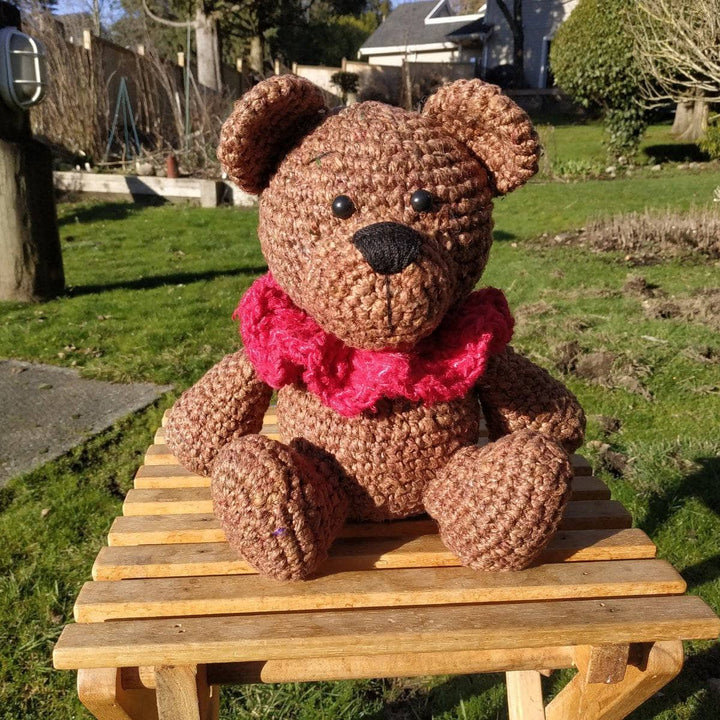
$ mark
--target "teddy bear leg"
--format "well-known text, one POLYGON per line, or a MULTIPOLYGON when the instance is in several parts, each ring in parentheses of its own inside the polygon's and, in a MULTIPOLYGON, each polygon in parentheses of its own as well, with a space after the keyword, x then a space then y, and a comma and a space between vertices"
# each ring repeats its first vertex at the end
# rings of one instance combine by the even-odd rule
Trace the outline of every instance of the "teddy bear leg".
POLYGON ((483 447, 471 446, 460 449, 426 489, 424 501, 428 513, 437 521, 442 541, 459 556, 464 565, 483 570, 516 570, 526 568, 546 545, 556 531, 569 496, 572 471, 569 459, 562 447, 549 438, 531 430, 517 431, 483 447))
POLYGON ((235 440, 220 450, 212 469, 212 494, 215 514, 219 519, 231 547, 262 574, 281 580, 302 579, 312 573, 327 557, 328 550, 343 524, 347 514, 348 500, 340 485, 339 467, 331 456, 307 442, 298 439, 289 445, 258 435, 249 435, 235 440))

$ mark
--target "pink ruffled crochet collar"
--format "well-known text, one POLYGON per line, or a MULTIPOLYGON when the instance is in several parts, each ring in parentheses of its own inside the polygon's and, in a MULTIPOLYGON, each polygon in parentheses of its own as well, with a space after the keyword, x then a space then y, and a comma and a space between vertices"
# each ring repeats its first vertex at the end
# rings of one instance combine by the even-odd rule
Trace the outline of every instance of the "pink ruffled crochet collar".
POLYGON ((486 288, 472 293, 437 329, 408 352, 363 350, 348 346, 335 336, 324 331, 315 320, 293 302, 268 273, 257 280, 242 298, 232 318, 240 321, 240 330, 248 357, 262 380, 276 390, 287 384, 302 383, 326 405, 344 416, 354 416, 366 410, 373 410, 381 398, 404 398, 429 404, 451 400, 465 395, 483 374, 489 357, 502 351, 512 336, 513 320, 503 293, 495 288, 486 288))

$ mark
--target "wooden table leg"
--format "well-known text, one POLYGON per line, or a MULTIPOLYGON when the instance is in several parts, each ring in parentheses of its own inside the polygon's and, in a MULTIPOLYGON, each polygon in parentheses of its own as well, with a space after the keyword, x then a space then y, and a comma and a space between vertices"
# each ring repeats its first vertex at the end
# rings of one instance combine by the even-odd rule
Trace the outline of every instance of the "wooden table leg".
POLYGON ((205 666, 157 666, 155 672, 158 716, 159 720, 217 720, 219 709, 219 695, 218 686, 208 686, 205 666))
POLYGON ((592 684, 596 683, 613 684, 621 682, 626 674, 629 657, 630 644, 605 645, 596 647, 584 646, 576 648, 575 657, 575 664, 587 683, 592 684))
POLYGON ((506 682, 509 720, 545 720, 545 716, 540 673, 536 671, 506 671, 506 682))
POLYGON ((681 641, 664 641, 632 647, 629 663, 623 680, 613 684, 589 683, 581 670, 546 708, 546 720, 621 720, 655 693, 679 673, 683 663, 683 647, 681 641))
POLYGON ((124 689, 121 680, 121 671, 117 668, 100 668, 98 669, 82 669, 78 671, 78 695, 81 702, 97 720, 158 720, 155 697, 155 693, 152 689, 142 688, 124 689))

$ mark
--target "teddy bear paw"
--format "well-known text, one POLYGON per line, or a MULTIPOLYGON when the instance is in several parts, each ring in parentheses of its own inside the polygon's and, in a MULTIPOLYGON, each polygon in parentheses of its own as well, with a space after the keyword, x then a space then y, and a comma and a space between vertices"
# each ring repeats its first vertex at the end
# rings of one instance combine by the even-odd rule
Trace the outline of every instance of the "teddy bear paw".
POLYGON ((347 513, 347 499, 339 484, 339 478, 329 457, 305 441, 296 441, 290 446, 260 435, 249 435, 233 441, 221 450, 212 468, 212 494, 215 514, 219 519, 230 546, 263 575, 283 580, 305 578, 314 571, 327 556, 328 549, 342 526, 347 513))
POLYGON ((572 471, 569 459, 562 447, 547 437, 529 429, 512 433, 484 447, 471 446, 460 449, 426 489, 424 500, 427 511, 438 522, 440 535, 445 545, 458 555, 464 565, 481 570, 516 570, 526 568, 548 543, 556 531, 569 498, 572 471))

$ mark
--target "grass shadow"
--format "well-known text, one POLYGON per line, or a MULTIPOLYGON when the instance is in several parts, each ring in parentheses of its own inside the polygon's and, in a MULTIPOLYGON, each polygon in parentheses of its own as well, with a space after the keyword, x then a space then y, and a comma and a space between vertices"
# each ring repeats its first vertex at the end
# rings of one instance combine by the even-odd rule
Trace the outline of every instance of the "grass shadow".
MULTIPOLYGON (((720 457, 702 457, 693 459, 698 468, 683 478, 678 484, 674 484, 664 492, 654 494, 649 498, 647 513, 639 525, 652 538, 669 519, 683 501, 695 497, 711 512, 720 515, 720 457)), ((686 569, 683 574, 690 587, 709 581, 720 576, 720 553, 686 569)))
POLYGON ((679 712, 690 697, 697 694, 699 690, 705 690, 693 705, 691 714, 681 716, 693 720, 708 720, 718 717, 717 708, 717 701, 708 690, 708 680, 717 677, 720 664, 720 648, 717 644, 707 649, 688 656, 679 675, 664 687, 655 695, 642 704, 633 716, 641 720, 650 720, 665 711, 668 717, 680 717, 679 712))
POLYGON ((683 478, 678 485, 674 485, 663 493, 654 493, 650 499, 648 511, 643 521, 642 529, 651 536, 667 521, 680 501, 692 497, 699 499, 707 508, 716 514, 720 516, 720 457, 707 457, 703 458, 694 458, 694 462, 699 468, 683 478))
POLYGON ((513 241, 518 237, 514 234, 506 231, 500 230, 493 230, 493 240, 496 242, 504 242, 513 241))
POLYGON ((681 574, 691 589, 714 579, 720 577, 720 553, 698 563, 684 568, 681 574))
POLYGON ((135 280, 126 280, 99 285, 85 285, 68 288, 66 295, 72 297, 95 294, 121 289, 136 290, 144 290, 153 289, 170 285, 187 284, 215 279, 221 277, 233 277, 246 275, 254 276, 267 272, 267 265, 245 267, 228 270, 216 270, 192 273, 175 273, 167 275, 159 275, 139 278, 135 280))
POLYGON ((114 220, 123 220, 136 213, 148 206, 156 206, 166 204, 165 200, 159 197, 151 198, 141 204, 127 201, 103 202, 65 210, 58 220, 58 226, 72 225, 76 223, 89 223, 114 220))
POLYGON ((428 720, 456 710, 459 705, 470 703, 474 697, 481 695, 497 685, 504 683, 504 675, 494 673, 449 676, 447 680, 431 688, 429 692, 424 691, 425 684, 421 677, 409 681, 407 685, 385 701, 383 709, 369 716, 369 720, 428 720))
POLYGON ((462 701, 466 701, 489 690, 494 687, 505 682, 505 676, 501 673, 483 673, 485 674, 462 675, 452 676, 445 682, 433 688, 429 694, 429 703, 432 709, 432 716, 449 712, 458 706, 462 701))
MULTIPOLYGON (((720 665, 720 645, 716 644, 706 650, 688 657, 677 681, 688 680, 693 688, 703 687, 708 688, 708 680, 717 678, 720 665)), ((705 720, 718 716, 717 698, 709 691, 704 693, 700 703, 691 716, 689 720, 705 720)), ((678 694, 682 697, 683 693, 681 690, 678 694)))
POLYGON ((673 144, 669 143, 667 144, 655 144, 644 147, 642 151, 645 156, 653 159, 655 163, 708 162, 709 156, 700 149, 696 144, 691 143, 673 144))

